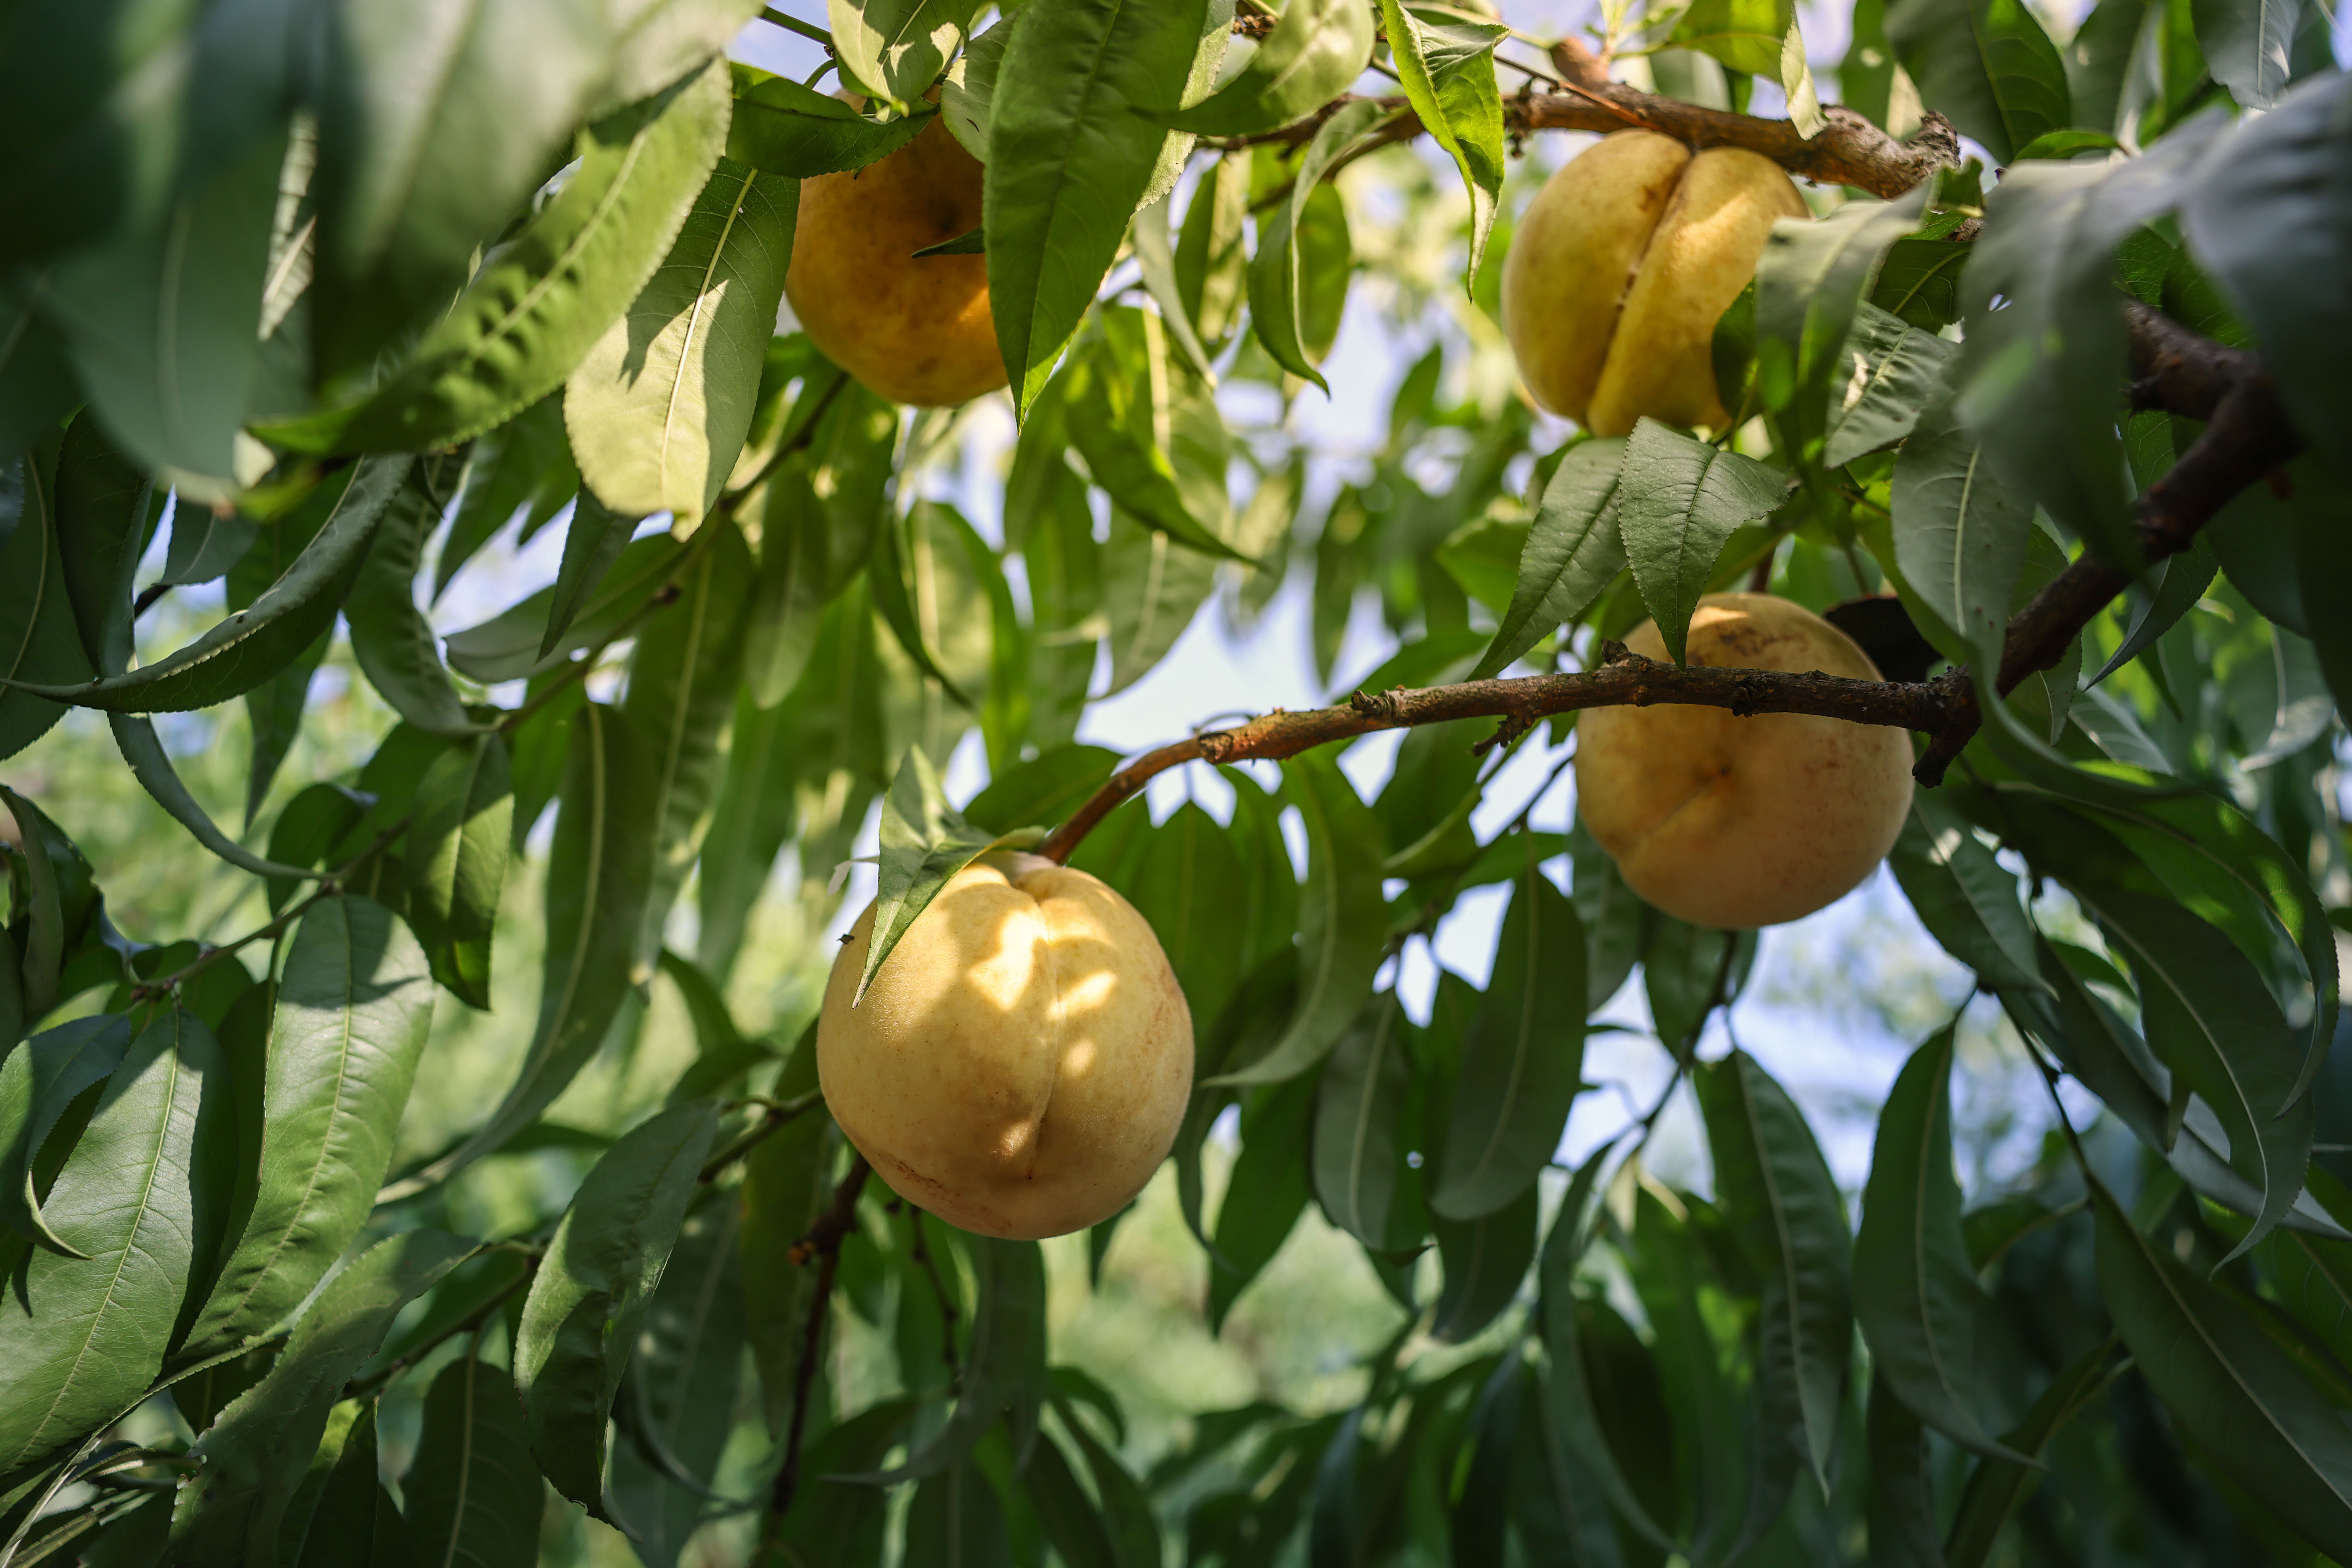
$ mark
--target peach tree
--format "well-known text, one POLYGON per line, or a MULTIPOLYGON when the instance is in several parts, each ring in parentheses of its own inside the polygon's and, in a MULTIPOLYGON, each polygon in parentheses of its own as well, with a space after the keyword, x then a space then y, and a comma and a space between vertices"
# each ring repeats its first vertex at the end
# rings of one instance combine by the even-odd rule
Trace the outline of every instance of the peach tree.
MULTIPOLYGON (((2352 923, 2336 758, 2352 647, 2352 103, 2327 0, 1603 1, 1553 39, 1475 0, 15 0, 0 16, 0 1564, 530 1563, 581 1515, 646 1563, 1614 1564, 2352 1562, 2352 1058, 2338 1056, 2337 927, 2352 923), (957 1232, 872 1174, 824 1108, 813 1020, 840 882, 869 830, 888 947, 976 855, 1011 844, 1099 876, 1150 921, 1190 1005, 1195 1071, 1169 1158, 1207 1323, 1219 1328, 1312 1209, 1359 1249, 1393 1323, 1332 1405, 1191 1411, 1171 1447, 1132 1444, 1118 1394, 1056 1353, 1041 1245, 957 1232), (1906 737, 1918 788, 1887 861, 1916 921, 1973 983, 1885 1093, 1862 1189, 1842 1190, 1809 1114, 1729 1030, 1759 942, 1647 907, 1583 826, 1545 826, 1527 787, 1569 766, 1583 710, 1668 704, 1872 725, 1906 737), (1538 169, 1624 130, 1778 164, 1802 190, 1699 323, 1698 427, 1643 408, 1598 434, 1538 413, 1503 349, 1504 260, 1538 169), (1395 649, 1337 706, 1241 717, 1168 710, 1165 747, 1127 758, 1079 741, 1089 705, 1161 667, 1196 616, 1245 626, 1287 594, 1328 687, 1353 620, 1395 649), (1885 679, 1684 661, 1700 596, 1745 585, 1826 616, 1885 679), (2034 1086, 2041 1156, 1962 1194, 1953 1088, 1964 1024, 2034 1086), (921 322, 839 320, 846 292, 885 275, 981 299, 998 358, 940 407, 921 322), (979 199, 911 244, 834 197, 926 146, 968 163, 979 199), (1465 897, 1507 900, 1489 982, 1401 995, 1398 975, 1465 897), (1343 451, 1312 415, 1339 380, 1346 337, 1404 368, 1372 446, 1343 451), (1589 1081, 1588 1040, 1645 1030, 1664 1092, 1627 1106, 1589 1081), (1644 1156, 1672 1107, 1695 1105, 1711 1177, 1667 1178, 1644 1156), (1346 742, 1405 731, 1372 798, 1336 762, 1346 742), (1231 811, 1134 798, 1180 767, 1231 811), (434 1093, 485 1059, 504 1076, 455 1118, 434 1093), (779 309, 819 246, 868 255, 779 309), (960 749, 986 784, 953 806, 940 780, 960 749), (1576 1110, 1610 1123, 1560 1161, 1576 1110), (661 1047, 661 1081, 605 1070, 661 1047), (798 48, 805 81, 745 63, 798 48)), ((1087 1232, 1086 1266, 1117 1264, 1122 1209, 1087 1232)))

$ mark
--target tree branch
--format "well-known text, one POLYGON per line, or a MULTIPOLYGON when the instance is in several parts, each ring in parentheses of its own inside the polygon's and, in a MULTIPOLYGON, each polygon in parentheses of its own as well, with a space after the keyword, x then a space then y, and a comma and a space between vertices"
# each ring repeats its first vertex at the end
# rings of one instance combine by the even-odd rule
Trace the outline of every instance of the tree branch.
POLYGON ((799 1466, 816 1371, 822 1356, 824 1326, 843 1241, 855 1229, 856 1204, 872 1168, 862 1154, 856 1156, 835 1189, 831 1204, 810 1231, 793 1245, 789 1256, 797 1267, 816 1260, 818 1272, 796 1373, 793 1404, 782 1458, 771 1490, 756 1561, 764 1563, 779 1562, 782 1525, 798 1489, 799 1466))
MULTIPOLYGON (((1513 740, 1548 715, 1601 706, 1675 704, 1719 707, 1742 717, 1769 712, 1796 712, 1923 731, 1930 742, 1914 771, 1920 784, 1935 787, 1979 727, 1981 714, 1969 671, 1958 667, 1926 682, 1869 681, 1822 674, 1675 666, 1643 658, 1616 643, 1606 643, 1600 666, 1589 671, 1483 680, 1432 689, 1356 694, 1346 706, 1267 715, 1157 749, 1118 771, 1039 847, 1038 854, 1064 863, 1103 816, 1160 773, 1186 763, 1285 759, 1317 746, 1379 731, 1485 717, 1502 721, 1478 750, 1513 740)), ((2294 456, 2302 447, 2259 355, 2212 342, 2136 301, 2125 305, 2131 354, 2131 406, 2207 420, 2206 429, 2137 502, 2139 542, 2150 563, 2182 551, 2231 498, 2294 456)), ((2055 666, 2076 636, 2134 577, 2085 552, 2010 622, 1997 685, 2006 695, 2032 673, 2055 666)))

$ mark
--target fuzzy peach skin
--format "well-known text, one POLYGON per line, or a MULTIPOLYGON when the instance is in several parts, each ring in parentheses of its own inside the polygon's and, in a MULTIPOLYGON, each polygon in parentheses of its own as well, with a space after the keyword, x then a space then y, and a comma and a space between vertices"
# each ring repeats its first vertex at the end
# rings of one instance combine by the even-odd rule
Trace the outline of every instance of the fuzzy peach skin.
POLYGON ((1746 149, 1713 148, 1693 154, 1678 142, 1653 132, 1631 131, 1610 135, 1552 174, 1521 216, 1505 260, 1501 298, 1503 324, 1527 387, 1538 404, 1604 437, 1628 434, 1643 415, 1679 426, 1721 426, 1728 420, 1716 389, 1711 344, 1716 322, 1752 277, 1776 219, 1810 216, 1792 181, 1773 163, 1746 149))
POLYGON ((1116 1213, 1141 1189, 1171 1147, 1190 1094, 1194 1056, 1190 1010, 1155 934, 1129 901, 1093 876, 1024 853, 990 853, 956 875, 907 931, 855 1008, 850 1005, 871 937, 875 910, 865 910, 835 959, 822 1007, 817 1041, 819 1079, 830 1112, 877 1173, 905 1199, 965 1230, 1007 1238, 1040 1238, 1083 1229, 1116 1213))
MULTIPOLYGON (((1709 928, 1747 929, 1789 921, 1820 910, 1860 884, 1892 848, 1911 804, 1914 752, 1907 731, 1798 713, 1738 717, 1726 710, 1688 705, 1597 708, 1580 716, 1575 765, 1580 818, 1636 893, 1668 914, 1709 928)), ((1837 627, 1795 604, 1763 594, 1734 593, 1700 599, 1685 646, 1689 665, 1881 678, 1868 657, 1837 627)), ((1632 651, 1663 661, 1667 651, 1654 622, 1644 624, 1625 639, 1632 651)))
POLYGON ((936 116, 906 147, 858 170, 803 180, 786 291, 794 314, 815 345, 868 388, 893 402, 926 405, 955 405, 1006 384, 1007 375, 992 325, 983 255, 915 258, 914 252, 964 235, 982 221, 983 168, 958 142, 936 116))

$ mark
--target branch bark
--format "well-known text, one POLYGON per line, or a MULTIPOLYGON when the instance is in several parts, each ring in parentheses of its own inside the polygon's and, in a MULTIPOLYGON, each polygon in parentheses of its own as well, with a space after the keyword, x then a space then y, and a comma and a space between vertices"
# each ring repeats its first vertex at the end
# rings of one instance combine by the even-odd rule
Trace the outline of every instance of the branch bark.
MULTIPOLYGON (((1675 666, 1649 660, 1611 642, 1597 668, 1582 672, 1498 679, 1417 690, 1357 693, 1346 706, 1271 714, 1157 749, 1117 772, 1039 847, 1039 854, 1064 862, 1099 820, 1160 773, 1186 763, 1284 759, 1319 745, 1383 730, 1486 717, 1501 722, 1481 748, 1515 739, 1542 717, 1591 707, 1670 703, 1724 708, 1738 715, 1797 712, 1915 730, 1930 737, 1914 775, 1932 788, 1977 731, 1981 715, 1971 675, 1964 667, 1921 683, 1859 680, 1821 674, 1675 666)), ((2184 550, 2226 502, 2301 449, 2261 357, 2203 338, 2137 301, 2125 306, 2131 353, 2131 405, 2207 420, 2205 430, 2138 501, 2138 537, 2148 564, 2184 550)), ((2009 625, 1997 681, 2003 695, 2039 669, 2053 667, 2083 627, 2136 575, 2085 552, 2041 592, 2009 625)))

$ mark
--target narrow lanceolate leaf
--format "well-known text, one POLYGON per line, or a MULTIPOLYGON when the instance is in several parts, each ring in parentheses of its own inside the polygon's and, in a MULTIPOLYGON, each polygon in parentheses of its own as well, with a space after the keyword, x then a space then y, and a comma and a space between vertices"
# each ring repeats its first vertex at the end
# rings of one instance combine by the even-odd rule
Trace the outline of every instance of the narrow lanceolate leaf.
POLYGON ((2191 8, 2195 35, 2211 73, 2244 108, 2269 110, 2285 87, 2291 71, 2290 56, 2305 7, 2292 0, 2199 0, 2191 8))
POLYGON ((1468 679, 1478 679, 1495 676, 1559 627, 1580 616, 1627 564, 1618 518, 1618 478, 1625 446, 1624 437, 1584 440, 1567 451, 1549 482, 1522 552, 1512 598, 1498 625, 1495 640, 1468 679))
POLYGON ((1283 9, 1273 29, 1259 40, 1252 57, 1237 74, 1203 102, 1166 116, 1167 122, 1180 129, 1213 136, 1257 134, 1286 125, 1318 109, 1353 84, 1369 64, 1374 41, 1375 19, 1371 7, 1348 0, 1309 0, 1283 9))
POLYGON ((35 1036, 0 1059, 0 1218, 40 1245, 67 1258, 87 1256, 54 1231, 44 1215, 34 1176, 34 1161, 67 1108, 86 1089, 112 1074, 131 1048, 134 1031, 129 1016, 111 1014, 75 1020, 35 1036))
MULTIPOLYGON (((284 139, 271 136, 255 143, 221 173, 173 204, 160 226, 79 252, 51 272, 45 301, 62 329, 80 383, 112 437, 146 468, 165 469, 192 500, 225 500, 241 479, 259 477, 249 458, 239 476, 239 430, 257 355, 258 324, 284 139)), ((268 457, 247 438, 243 444, 266 468, 268 457)))
POLYGON ((0 681, 9 683, 0 689, 0 759, 12 755, 45 733, 65 712, 63 705, 22 690, 16 682, 65 687, 86 684, 95 672, 76 626, 67 587, 55 510, 54 474, 34 455, 0 464, 0 519, 10 522, 5 539, 0 539, 0 681))
POLYGON ((562 384, 638 291, 670 246, 724 144, 730 103, 725 68, 716 61, 704 71, 587 128, 581 135, 579 165, 561 194, 526 225, 478 275, 395 375, 357 403, 266 427, 260 433, 272 441, 304 451, 412 451, 452 444, 504 422, 562 384))
POLYGON ((407 835, 407 919, 425 952, 436 980, 470 1005, 488 1009, 493 928, 508 865, 514 808, 509 748, 503 736, 494 733, 452 747, 435 761, 420 783, 407 835))
POLYGON ((1499 1209, 1470 1222, 1433 1220, 1433 1229, 1443 1266, 1444 1284, 1429 1332, 1446 1342, 1460 1343, 1475 1336, 1509 1305, 1524 1279, 1536 1251, 1538 1194, 1532 1184, 1515 1199, 1499 1209))
MULTIPOLYGON (((2042 1468, 2012 1460, 1988 1458, 1979 1461, 1970 1476, 1950 1533, 1947 1568, 1979 1568, 1990 1560, 2005 1524, 2030 1497, 2043 1476, 2042 1468)), ((2058 1429, 2091 1403, 2126 1367, 2116 1355, 2116 1337, 2111 1335, 2062 1369, 2004 1440, 2016 1451, 2037 1460, 2058 1429)))
POLYGON ((2341 272, 2352 233, 2352 202, 2342 149, 2347 77, 2326 72, 2290 91, 2273 113, 2245 121, 2191 182, 2181 216, 2194 254, 2243 314, 2275 375, 2294 425, 2342 483, 2352 479, 2352 401, 2341 373, 2341 347, 2352 328, 2352 306, 2327 281, 2341 272))
POLYGON ((1298 1000, 1283 1034, 1263 1056, 1247 1066, 1206 1080, 1208 1086, 1239 1086, 1278 1082, 1306 1071, 1323 1058, 1355 1017, 1369 995, 1385 952, 1386 921, 1381 891, 1380 822, 1334 762, 1324 752, 1311 752, 1285 763, 1284 795, 1301 814, 1308 847, 1307 880, 1301 894, 1298 922, 1298 1000))
POLYGON ((621 1397, 629 1407, 630 1426, 614 1453, 608 1506, 636 1542, 640 1555, 655 1568, 674 1568, 698 1524, 737 1408, 747 1327, 738 1238, 741 1215, 736 1194, 709 1191, 688 1216, 646 1316, 621 1397))
POLYGON ((1924 184, 1909 195, 1890 203, 1850 202, 1823 220, 1776 223, 1756 272, 1755 315, 1759 384, 1769 405, 1780 411, 1789 439, 1803 450, 1822 438, 1829 410, 1835 405, 1841 352, 1877 264, 1890 244, 1916 227, 1929 193, 1924 184))
POLYGON ((750 427, 791 253, 798 184, 722 157, 688 214, 673 247, 633 304, 600 337, 565 384, 565 422, 585 483, 615 512, 636 516, 667 510, 687 529, 700 521, 729 476, 750 427))
POLYGON ((523 1308, 514 1352, 515 1385, 522 1400, 530 1450, 557 1489, 602 1516, 606 1421, 646 1313, 662 1277, 719 1121, 718 1102, 704 1100, 663 1110, 628 1133, 589 1172, 549 1246, 523 1308))
MULTIPOLYGON (((1219 1333, 1234 1305, 1281 1249, 1310 1200, 1308 1172, 1299 1154, 1313 1129, 1317 1095, 1314 1081, 1302 1076, 1246 1099, 1239 1118, 1243 1149, 1227 1184, 1227 1194, 1242 1194, 1241 1201, 1220 1203, 1210 1251, 1211 1270, 1207 1316, 1212 1333, 1219 1333)), ((1187 1119, 1206 1137, 1203 1112, 1223 1101, 1221 1096, 1198 1098, 1187 1119)), ((1288 963, 1272 967, 1276 1005, 1287 1000, 1288 963)), ((1245 1049, 1254 1032, 1263 1038, 1263 1025, 1226 1048, 1245 1049)), ((1257 1001, 1256 975, 1244 996, 1257 1001)), ((1180 1186, 1187 1155, 1180 1152, 1180 1186)), ((1180 1146, 1188 1142, 1180 1131, 1180 1146)))
POLYGON ((0 1363, 10 1369, 0 1384, 0 1469, 13 1472, 58 1452, 131 1407, 160 1371, 191 1271, 197 1195, 194 1169, 199 1107, 218 1065, 218 1046, 194 1016, 174 1009, 142 1029, 110 1081, 75 1150, 60 1170, 43 1209, 51 1232, 79 1258, 37 1250, 22 1262, 0 1302, 0 1363))
POLYGON ((425 541, 441 521, 441 504, 423 484, 406 484, 389 506, 345 605, 353 654, 373 687, 410 724, 429 733, 454 736, 470 733, 480 728, 468 715, 441 659, 436 638, 415 600, 425 541))
POLYGON ((56 451, 55 476, 57 529, 68 593, 85 649, 100 676, 120 676, 132 661, 132 577, 154 530, 162 500, 152 474, 122 456, 94 416, 74 418, 56 451))
POLYGON ((1405 1151, 1401 1145, 1411 1086, 1406 1019, 1391 995, 1377 999, 1334 1050, 1318 1086, 1312 1148, 1314 1189, 1327 1216, 1369 1247, 1387 1248, 1405 1151))
POLYGON ((1700 1068, 1696 1079, 1716 1169, 1720 1205, 1762 1284, 1759 1381, 1767 1424, 1778 1426, 1765 1440, 1789 1442, 1828 1494, 1830 1457, 1842 1414, 1853 1339, 1850 1242, 1843 1199, 1800 1110, 1777 1082, 1743 1051, 1700 1068))
POLYGON ((1832 367, 1822 463, 1829 468, 1841 468, 1864 454, 1889 447, 1911 435, 1932 397, 1944 367, 1958 348, 1865 300, 1859 303, 1840 359, 1832 367))
POLYGON ((1918 797, 1888 862, 1927 929, 1947 951, 1974 970, 1988 987, 2005 993, 2047 989, 2039 973, 2036 931, 2020 902, 2017 880, 1972 834, 1967 821, 1945 803, 1925 793, 1918 797))
POLYGON ((1916 1415, 1895 1394, 1888 1379, 1874 1376, 1866 1401, 1864 1430, 1870 1469, 1865 1514, 1874 1555, 1891 1568, 1946 1568, 1927 1433, 1916 1415))
POLYGON ((1724 544, 1739 525, 1764 517, 1780 504, 1786 493, 1782 475, 1757 460, 1715 447, 1645 417, 1626 440, 1617 490, 1618 522, 1635 584, 1677 664, 1683 660, 1688 623, 1724 544))
POLYGON ((928 105, 916 105, 916 111, 881 122, 869 119, 852 105, 815 89, 740 62, 730 62, 735 100, 724 154, 730 161, 793 180, 854 170, 882 158, 912 140, 931 118, 928 105))
POLYGON ((2333 1558, 2352 1556, 2352 1440, 2333 1405, 2239 1305, 2135 1230, 2105 1186, 2095 1184, 2091 1192, 2097 1217, 2097 1261, 2101 1292, 2138 1371, 2189 1431, 2217 1435, 2198 1447, 2207 1461, 2250 1493, 2256 1504, 2333 1558))
MULTIPOLYGON (((572 653, 615 637, 648 605, 677 573, 684 547, 664 531, 627 542, 613 560, 600 581, 581 590, 585 597, 562 632, 550 639, 551 618, 564 603, 563 582, 527 598, 488 621, 453 634, 444 641, 450 667, 485 685, 546 673, 572 653)), ((596 507, 583 544, 599 525, 618 529, 623 523, 596 507)))
POLYGON ((1307 264, 1301 237, 1307 224, 1307 206, 1333 159, 1381 118, 1377 104, 1361 101, 1344 105, 1318 128, 1298 164, 1286 199, 1264 217, 1247 275, 1248 296, 1257 337, 1281 366, 1321 386, 1326 384, 1315 364, 1316 352, 1329 345, 1310 342, 1307 319, 1307 264))
POLYGON ((494 1568, 536 1561, 540 1522, 543 1510, 543 1484, 529 1447, 522 1414, 507 1372, 469 1354, 451 1363, 436 1375, 424 1401, 423 1425, 413 1464, 403 1483, 418 1563, 457 1568, 494 1568))
POLYGON ((319 120, 317 333, 320 363, 332 372, 360 365, 412 323, 428 320, 465 281, 475 249, 492 241, 546 175, 607 71, 612 44, 604 7, 581 0, 524 0, 491 8, 437 4, 401 16, 380 7, 339 5, 328 11, 316 102, 319 120))
POLYGON ((378 1242, 352 1261, 304 1311, 268 1374, 227 1406, 193 1450, 203 1467, 174 1521, 174 1560, 202 1568, 272 1561, 282 1516, 299 1485, 346 1384, 383 1342, 400 1310, 478 1250, 479 1243, 435 1229, 419 1227, 378 1242))
POLYGON ((629 542, 642 517, 619 513, 603 504, 594 494, 584 491, 578 496, 567 531, 557 579, 547 605, 547 617, 538 657, 543 661, 552 658, 564 644, 565 637, 629 542))
POLYGON ((662 924, 699 850, 723 762, 718 742, 733 709, 741 661, 743 612, 754 575, 751 553, 731 519, 714 523, 715 537, 703 543, 698 559, 677 579, 680 598, 638 636, 622 714, 651 752, 652 792, 637 830, 652 834, 652 873, 631 973, 633 984, 646 984, 660 950, 662 924))
POLYGON ((1035 1439, 1046 1383, 1045 1279, 1042 1252, 1035 1242, 973 1237, 967 1244, 977 1279, 977 1306, 959 1402, 945 1428, 895 1469, 858 1479, 884 1485, 938 1475, 965 1458, 987 1430, 1004 1420, 1018 1460, 1025 1459, 1035 1439))
POLYGON ((2223 933, 2177 903, 2111 889, 2069 882, 2070 889, 2107 931, 2115 950, 2128 964, 2139 990, 2148 1046, 2176 1076, 2175 1100, 2192 1089, 2219 1117, 2229 1139, 2230 1164, 2262 1192, 2261 1214, 2230 1255, 2232 1258, 2257 1243, 2284 1218, 2301 1190, 2314 1131, 2314 1101, 2294 1093, 2303 1058, 2299 1042, 2256 968, 2223 933))
POLYGON ((374 1203, 430 1024, 433 994, 424 954, 404 926, 374 901, 354 896, 323 900, 304 916, 286 958, 268 1041, 259 1184, 252 1210, 180 1355, 184 1363, 205 1359, 268 1331, 299 1304, 357 1234, 374 1203))
POLYGON ((1471 202, 1472 226, 1465 276, 1465 287, 1476 276, 1494 220, 1505 168, 1504 119, 1496 75, 1495 49, 1510 30, 1502 25, 1471 22, 1425 23, 1398 0, 1380 0, 1381 15, 1392 61, 1411 107, 1458 167, 1471 202))
POLYGON ((536 1119, 594 1054, 629 988, 631 963, 652 874, 651 846, 646 830, 653 788, 646 751, 624 717, 604 705, 590 703, 575 717, 547 879, 547 935, 539 1014, 532 1042, 518 1079, 483 1126, 456 1150, 383 1190, 379 1202, 421 1191, 503 1144, 515 1131, 536 1119))
POLYGON ((2058 51, 2024 0, 1896 0, 1886 7, 1885 28, 1903 67, 1916 83, 1925 106, 1944 112, 1962 132, 1982 144, 1997 163, 2009 163, 2016 152, 2043 133, 2074 124, 2066 69, 2058 51))
POLYGON ((1939 623, 1921 629, 1932 638, 1943 638, 1945 655, 1989 668, 1996 667, 2032 527, 2031 502, 2016 494, 1996 475, 1990 454, 1961 423, 1948 400, 1927 408, 1896 457, 1890 509, 1897 569, 1939 623))
POLYGON ((982 7, 983 0, 827 0, 827 19, 843 77, 904 110, 920 100, 964 43, 971 22, 982 7))
POLYGON ((73 409, 80 395, 62 334, 37 309, 37 290, 25 280, 0 285, 0 451, 19 452, 40 432, 49 428, 73 409))
MULTIPOLYGON (((1003 837, 971 826, 947 804, 935 767, 920 747, 910 747, 884 801, 880 829, 879 859, 873 932, 853 1005, 862 997, 883 962, 950 879, 1003 837)), ((1026 842, 1034 843, 1034 836, 1014 835, 1026 842)))
POLYGON ((1151 182, 1165 143, 1174 133, 1139 112, 1181 101, 1200 47, 1206 0, 1150 5, 1143 0, 1044 0, 1021 14, 998 69, 992 103, 986 176, 986 245, 992 310, 1019 414, 1025 415, 1090 304, 1151 182))
POLYGON ((189 644, 151 665, 79 686, 27 687, 44 697, 121 713, 191 710, 211 706, 259 686, 298 658, 332 624, 408 468, 407 458, 368 458, 357 466, 323 527, 281 577, 248 606, 236 612, 189 644))
POLYGON ((1470 1026, 1430 1206, 1454 1221, 1475 1219, 1496 1210, 1528 1190, 1554 1155, 1580 1083, 1587 995, 1585 933, 1573 904, 1540 872, 1531 854, 1513 887, 1511 904, 1498 941, 1493 973, 1470 1026))
POLYGON ((254 854, 227 836, 193 796, 173 768, 151 720, 110 711, 107 720, 118 749, 140 785, 207 850, 232 865, 258 876, 310 879, 318 875, 312 869, 282 864, 254 854))
POLYGON ((1949 1091, 1954 1032, 1948 1026, 1921 1046, 1900 1074, 1882 1112, 1853 1260, 1853 1309, 1871 1350, 1875 1372, 1920 1418, 1979 1453, 2014 1458, 1995 1437, 1984 1414, 1985 1389, 1976 1369, 1979 1341, 1993 1330, 1991 1305, 1969 1266, 1959 1222, 1960 1195, 1952 1163, 1949 1091))

